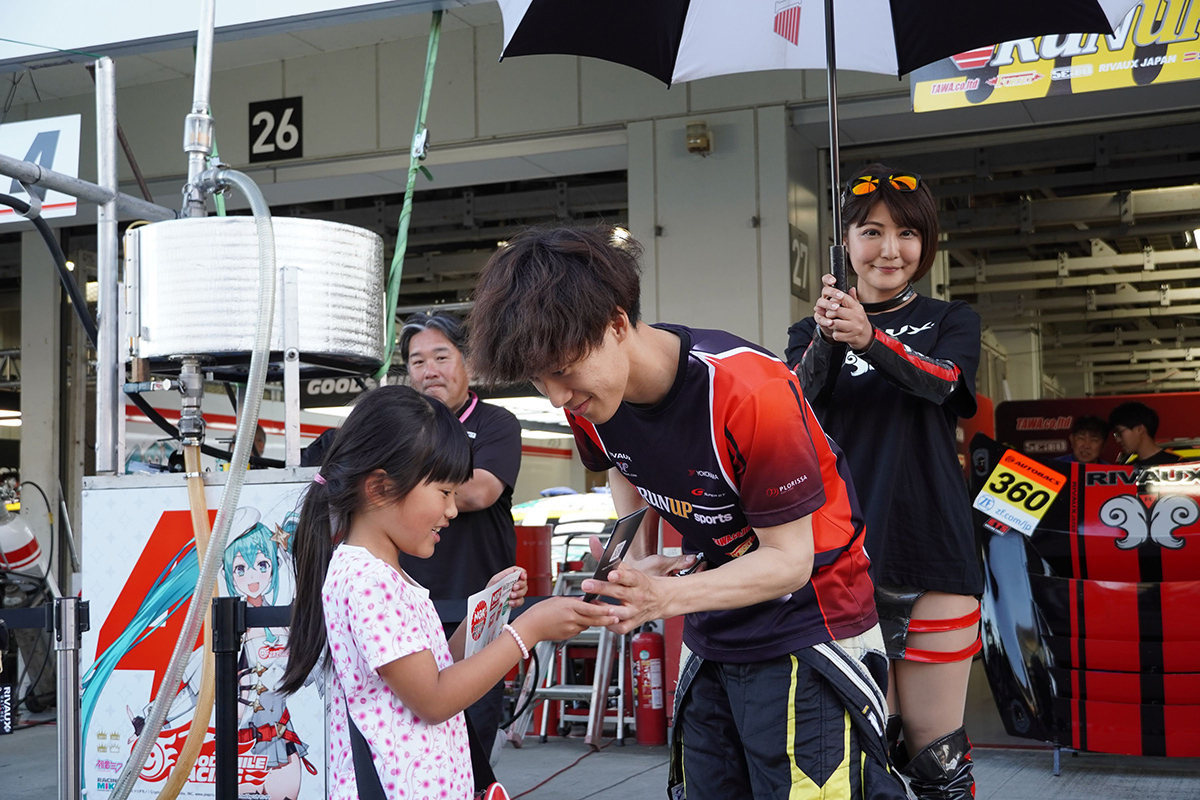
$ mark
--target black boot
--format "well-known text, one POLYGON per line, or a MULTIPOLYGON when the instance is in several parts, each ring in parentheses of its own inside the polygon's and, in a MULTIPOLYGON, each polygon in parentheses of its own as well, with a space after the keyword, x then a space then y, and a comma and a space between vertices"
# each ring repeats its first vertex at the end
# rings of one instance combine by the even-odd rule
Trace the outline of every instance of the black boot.
POLYGON ((888 716, 885 731, 885 735, 888 748, 888 754, 893 766, 898 769, 902 769, 909 761, 908 755, 902 740, 902 717, 897 714, 888 716))
POLYGON ((972 774, 971 745, 963 726, 956 730, 936 740, 913 756, 901 772, 908 780, 915 795, 922 800, 972 800, 974 796, 974 780, 972 774))

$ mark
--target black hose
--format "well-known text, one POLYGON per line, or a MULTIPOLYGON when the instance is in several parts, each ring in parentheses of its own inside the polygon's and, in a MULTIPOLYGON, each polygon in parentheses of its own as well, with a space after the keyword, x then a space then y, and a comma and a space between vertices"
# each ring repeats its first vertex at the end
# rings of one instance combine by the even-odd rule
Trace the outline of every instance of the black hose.
MULTIPOLYGON (((66 259, 56 236, 45 220, 40 215, 30 219, 45 242, 54 260, 63 287, 69 296, 81 323, 93 347, 97 346, 98 332, 96 324, 88 312, 86 298, 66 267, 66 259)), ((27 214, 32 207, 27 203, 8 194, 0 194, 0 203, 12 208, 20 214, 27 214)))
MULTIPOLYGON (((148 418, 171 438, 177 440, 181 438, 178 429, 167 420, 138 393, 130 392, 126 394, 144 415, 148 418)), ((232 453, 206 444, 201 444, 201 453, 228 461, 232 460, 232 453)), ((282 460, 265 458, 251 455, 250 464, 256 466, 282 468, 286 466, 282 460)))
MULTIPOLYGON (((47 496, 43 489, 36 483, 32 481, 21 481, 20 486, 31 486, 40 494, 47 509, 47 514, 50 519, 50 544, 47 562, 49 567, 43 579, 44 588, 49 589, 50 571, 54 565, 55 538, 53 524, 53 509, 50 504, 47 496)), ((26 508, 26 504, 22 499, 21 504, 22 511, 26 508)))
POLYGON ((521 716, 532 703, 535 698, 540 675, 540 662, 535 648, 529 652, 532 660, 531 667, 533 671, 534 679, 534 686, 525 701, 519 708, 515 709, 512 715, 506 720, 501 723, 497 728, 506 730, 521 716))
MULTIPOLYGON (((72 304, 93 348, 98 347, 98 330, 87 309, 86 299, 66 267, 66 259, 54 233, 44 219, 39 216, 31 219, 45 242, 54 260, 63 287, 70 297, 72 304)), ((144 415, 173 439, 180 439, 179 431, 138 393, 126 392, 128 396, 144 415)), ((0 194, 0 203, 9 207, 22 214, 29 213, 30 204, 6 194, 0 194)), ((207 445, 201 445, 201 451, 205 454, 228 461, 232 459, 232 452, 207 445)), ((250 463, 255 466, 283 468, 286 464, 280 460, 251 456, 250 463)))

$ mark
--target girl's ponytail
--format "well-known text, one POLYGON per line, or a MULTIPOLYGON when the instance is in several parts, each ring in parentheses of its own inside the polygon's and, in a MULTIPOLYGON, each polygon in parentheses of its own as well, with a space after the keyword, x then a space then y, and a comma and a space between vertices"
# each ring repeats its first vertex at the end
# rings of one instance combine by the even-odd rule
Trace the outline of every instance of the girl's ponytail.
POLYGON ((333 552, 332 532, 330 522, 329 490, 323 481, 314 481, 307 491, 295 535, 296 590, 291 613, 288 662, 280 689, 286 694, 292 694, 302 687, 325 649, 327 640, 322 604, 322 589, 333 552))
POLYGON ((397 502, 422 481, 464 483, 472 476, 472 456, 468 436, 456 416, 439 401, 425 399, 409 386, 383 386, 364 393, 333 439, 317 477, 307 491, 295 536, 296 590, 292 608, 289 659, 280 690, 291 695, 302 686, 326 648, 327 640, 321 594, 334 550, 334 535, 348 532, 364 500, 362 488, 368 476, 380 470, 387 474, 384 502, 397 502))

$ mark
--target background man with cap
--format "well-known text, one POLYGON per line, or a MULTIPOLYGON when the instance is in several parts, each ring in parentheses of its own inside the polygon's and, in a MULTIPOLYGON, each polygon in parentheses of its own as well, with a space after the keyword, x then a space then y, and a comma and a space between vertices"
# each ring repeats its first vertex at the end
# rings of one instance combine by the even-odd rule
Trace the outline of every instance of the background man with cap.
MULTIPOLYGON (((462 320, 450 313, 420 313, 409 317, 401 330, 399 348, 413 387, 422 394, 441 401, 456 413, 471 439, 474 464, 473 478, 456 490, 458 516, 451 521, 431 559, 421 559, 401 554, 401 565, 411 577, 430 590, 431 599, 463 599, 484 588, 494 574, 516 563, 516 539, 511 512, 512 497, 521 459, 521 427, 514 414, 503 408, 483 402, 470 389, 464 355, 465 333, 462 320)), ((484 749, 492 749, 502 714, 503 688, 502 682, 466 711, 484 749)), ((459 620, 445 622, 448 637, 459 624, 459 620)))

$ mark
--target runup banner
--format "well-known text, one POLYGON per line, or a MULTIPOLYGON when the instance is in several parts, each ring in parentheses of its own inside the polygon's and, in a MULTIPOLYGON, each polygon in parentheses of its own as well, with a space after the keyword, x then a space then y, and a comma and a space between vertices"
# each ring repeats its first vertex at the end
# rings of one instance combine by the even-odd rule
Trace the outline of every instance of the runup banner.
POLYGON ((914 112, 923 112, 1166 83, 1200 79, 1200 2, 1193 0, 1143 0, 1128 13, 1111 36, 1096 34, 1053 35, 1015 40, 962 53, 914 71, 911 77, 911 93, 914 112))

